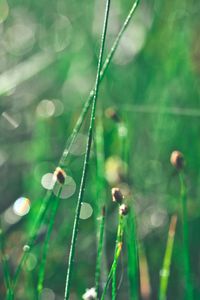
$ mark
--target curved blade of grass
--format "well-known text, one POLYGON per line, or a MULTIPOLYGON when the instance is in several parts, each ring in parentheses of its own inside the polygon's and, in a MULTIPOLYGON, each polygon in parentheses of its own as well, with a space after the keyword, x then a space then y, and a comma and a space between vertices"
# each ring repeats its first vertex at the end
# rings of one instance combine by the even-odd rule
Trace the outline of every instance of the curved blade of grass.
POLYGON ((169 279, 170 274, 170 270, 172 255, 173 247, 174 243, 174 239, 176 230, 177 217, 175 214, 171 219, 168 235, 168 238, 165 253, 163 261, 163 266, 161 272, 160 279, 160 283, 159 300, 166 300, 167 296, 168 279, 169 279))
POLYGON ((187 189, 186 184, 184 179, 184 175, 181 171, 179 174, 180 186, 180 193, 182 209, 182 213, 183 231, 183 251, 184 259, 185 277, 186 295, 186 299, 188 300, 192 300, 193 298, 193 289, 191 279, 191 274, 189 256, 189 238, 188 225, 187 206, 187 189))
POLYGON ((134 214, 133 209, 130 209, 130 211, 127 217, 126 236, 127 249, 128 259, 128 274, 130 290, 130 298, 135 300, 139 299, 139 271, 138 250, 138 246, 136 234, 135 218, 134 214))
POLYGON ((38 279, 37 289, 38 297, 39 298, 43 288, 44 277, 45 273, 45 268, 47 257, 47 253, 49 248, 49 244, 50 238, 55 220, 56 215, 60 202, 60 196, 62 189, 62 187, 60 187, 58 194, 58 196, 53 199, 54 203, 53 202, 51 213, 50 220, 44 243, 41 262, 39 270, 38 279))
POLYGON ((100 79, 100 73, 102 62, 105 44, 106 35, 107 31, 108 20, 110 8, 110 4, 111 0, 107 0, 106 5, 105 13, 101 43, 98 62, 97 73, 95 85, 94 94, 92 102, 92 108, 88 134, 86 150, 81 181, 79 193, 74 222, 71 243, 69 257, 67 275, 66 279, 66 283, 64 299, 67 300, 69 299, 70 286, 74 255, 75 249, 78 230, 80 211, 85 188, 86 178, 90 153, 91 146, 92 142, 94 122, 95 120, 96 106, 98 95, 100 79))

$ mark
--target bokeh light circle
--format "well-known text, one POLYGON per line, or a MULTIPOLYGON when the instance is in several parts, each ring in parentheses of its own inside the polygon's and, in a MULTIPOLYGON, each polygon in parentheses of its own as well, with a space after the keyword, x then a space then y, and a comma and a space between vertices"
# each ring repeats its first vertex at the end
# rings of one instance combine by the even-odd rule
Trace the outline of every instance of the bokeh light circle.
MULTIPOLYGON (((62 189, 60 194, 60 198, 62 199, 66 199, 70 197, 75 193, 76 189, 76 183, 72 177, 68 176, 66 176, 65 181, 66 182, 62 185, 62 189)), ((60 185, 57 184, 54 188, 54 191, 53 191, 56 196, 58 196, 60 188, 60 185)))
POLYGON ((13 210, 15 214, 19 216, 23 216, 27 214, 28 214, 28 213, 30 209, 31 204, 29 199, 25 197, 21 197, 19 198, 14 202, 13 206, 13 210))
POLYGON ((93 212, 93 208, 92 207, 89 203, 83 202, 81 206, 80 215, 80 219, 86 220, 86 219, 90 218, 93 212))

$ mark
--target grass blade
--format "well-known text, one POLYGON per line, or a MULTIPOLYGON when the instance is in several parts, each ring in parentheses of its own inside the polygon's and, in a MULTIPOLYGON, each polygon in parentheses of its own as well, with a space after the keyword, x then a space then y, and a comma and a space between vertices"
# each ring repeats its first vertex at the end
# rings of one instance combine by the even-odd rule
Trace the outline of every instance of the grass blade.
POLYGON ((100 224, 99 235, 99 239, 97 253, 96 267, 95 274, 95 289, 98 296, 100 280, 101 270, 102 257, 103 247, 104 234, 105 224, 105 205, 102 210, 101 222, 100 224))
POLYGON ((133 210, 134 209, 130 209, 130 211, 127 217, 126 236, 127 249, 128 259, 128 274, 130 290, 130 299, 134 299, 135 300, 139 299, 139 272, 138 251, 138 247, 136 233, 135 218, 133 210))
POLYGON ((119 219, 117 233, 116 241, 116 245, 115 249, 113 262, 104 288, 101 298, 101 300, 104 300, 106 295, 107 290, 109 286, 111 280, 113 280, 112 289, 112 299, 116 299, 116 271, 119 258, 122 248, 122 243, 124 227, 123 217, 120 214, 119 219))
POLYGON ((107 31, 108 19, 110 8, 110 0, 107 0, 104 20, 102 36, 100 49, 98 63, 96 80, 95 85, 94 94, 92 102, 92 108, 89 128, 88 133, 87 143, 86 150, 81 181, 79 193, 74 222, 71 243, 69 257, 67 273, 64 300, 68 300, 69 298, 71 279, 72 270, 73 266, 73 262, 75 249, 78 230, 79 219, 82 200, 83 198, 85 187, 86 178, 90 153, 91 146, 92 142, 94 122, 95 120, 96 106, 98 95, 100 79, 100 73, 102 62, 105 44, 106 35, 107 31))
POLYGON ((189 256, 189 238, 188 225, 187 206, 187 189, 183 173, 181 172, 179 173, 180 187, 180 193, 182 209, 182 213, 183 231, 183 251, 184 259, 185 277, 186 295, 186 299, 188 300, 192 300, 193 298, 193 291, 191 279, 191 274, 189 256))
POLYGON ((175 214, 171 219, 168 235, 168 238, 165 253, 163 261, 163 266, 161 272, 160 279, 160 283, 159 300, 165 300, 167 297, 167 293, 168 281, 170 274, 170 270, 172 255, 173 247, 174 243, 174 239, 176 230, 177 217, 175 214))

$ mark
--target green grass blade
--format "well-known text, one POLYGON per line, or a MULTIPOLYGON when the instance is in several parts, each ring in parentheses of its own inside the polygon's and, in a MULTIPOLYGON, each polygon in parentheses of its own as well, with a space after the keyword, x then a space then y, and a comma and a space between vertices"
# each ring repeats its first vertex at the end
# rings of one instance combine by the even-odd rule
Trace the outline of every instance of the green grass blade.
POLYGON ((128 274, 130 290, 130 299, 136 300, 139 299, 139 271, 138 250, 138 246, 136 232, 135 217, 133 209, 130 209, 130 211, 127 217, 126 236, 127 251, 128 259, 128 274))
POLYGON ((102 210, 102 214, 101 219, 99 231, 99 239, 97 253, 96 265, 95 276, 95 288, 98 296, 99 290, 100 281, 101 269, 102 260, 103 244, 104 239, 105 221, 105 205, 102 210))
POLYGON ((184 261, 185 277, 186 295, 186 299, 188 300, 192 300, 193 298, 193 289, 191 279, 190 261, 189 256, 189 239, 188 224, 187 205, 187 189, 184 177, 184 175, 181 171, 179 174, 180 186, 180 193, 182 209, 182 213, 183 231, 183 249, 184 261))
POLYGON ((116 274, 117 266, 120 254, 121 254, 122 247, 122 243, 124 228, 124 221, 122 216, 120 214, 119 219, 117 231, 116 244, 115 249, 113 262, 104 288, 101 298, 101 300, 104 300, 111 280, 113 281, 112 286, 112 299, 116 299, 116 274))
POLYGON ((86 150, 81 181, 79 193, 74 222, 71 243, 69 257, 67 273, 64 300, 68 300, 69 298, 71 279, 72 270, 73 266, 73 262, 75 249, 78 230, 79 219, 81 206, 85 188, 86 178, 90 153, 91 146, 92 142, 94 122, 95 120, 96 106, 98 95, 100 79, 100 73, 102 62, 105 44, 106 35, 107 31, 108 19, 110 8, 110 0, 107 0, 104 20, 102 36, 100 49, 98 62, 97 73, 94 92, 90 122, 88 133, 87 143, 86 150))
POLYGON ((104 143, 104 131, 102 121, 102 111, 103 110, 99 109, 98 114, 98 120, 96 126, 95 136, 95 140, 97 163, 97 171, 96 188, 96 192, 97 196, 94 204, 96 209, 95 208, 96 214, 95 219, 97 220, 96 224, 97 232, 97 245, 98 243, 97 252, 96 266, 95 275, 95 288, 98 296, 99 292, 100 282, 102 270, 104 275, 107 279, 107 269, 106 260, 103 256, 104 237, 105 223, 105 201, 106 197, 105 192, 105 166, 104 143), (102 208, 102 212, 101 216, 100 225, 99 224, 99 220, 98 216, 101 208, 102 208))
POLYGON ((173 216, 172 216, 169 229, 167 243, 165 253, 163 261, 163 265, 160 276, 160 283, 159 300, 166 300, 167 298, 167 292, 168 282, 170 274, 170 270, 172 255, 173 247, 174 243, 174 239, 176 230, 177 216, 175 215, 173 216))

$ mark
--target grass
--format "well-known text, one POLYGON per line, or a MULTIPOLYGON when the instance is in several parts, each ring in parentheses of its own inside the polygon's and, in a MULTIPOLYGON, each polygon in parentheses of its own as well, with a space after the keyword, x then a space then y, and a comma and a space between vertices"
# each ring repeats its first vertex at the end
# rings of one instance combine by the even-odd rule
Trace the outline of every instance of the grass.
MULTIPOLYGON (((45 80, 41 81, 42 98, 61 97, 68 100, 63 105, 69 111, 53 121, 52 116, 40 121, 33 139, 33 149, 38 151, 19 151, 18 156, 12 155, 16 163, 23 156, 33 167, 44 161, 49 167, 51 163, 57 161, 60 168, 75 179, 79 192, 73 196, 72 201, 60 201, 61 185, 59 194, 55 195, 53 191, 48 191, 44 198, 33 179, 23 170, 24 190, 32 192, 33 204, 33 213, 22 218, 16 226, 6 225, 6 214, 2 214, 1 248, 2 276, 4 283, 0 290, 0 295, 8 300, 17 299, 48 298, 54 295, 66 299, 81 299, 85 288, 94 285, 89 292, 98 294, 87 299, 146 299, 154 299, 158 296, 159 300, 170 299, 198 299, 200 295, 199 288, 193 279, 198 273, 197 267, 199 258, 196 248, 199 216, 198 191, 198 121, 199 114, 196 108, 199 91, 194 83, 198 73, 192 66, 196 57, 186 45, 190 35, 189 30, 194 30, 195 26, 188 23, 191 10, 195 15, 195 9, 188 4, 188 18, 183 16, 180 8, 185 5, 179 0, 170 5, 164 2, 162 7, 143 1, 137 10, 140 0, 134 1, 118 34, 119 20, 127 11, 128 1, 112 3, 107 0, 100 46, 96 45, 95 29, 101 9, 95 7, 92 1, 85 4, 73 2, 68 7, 69 19, 65 19, 65 3, 50 3, 49 7, 62 14, 62 22, 68 22, 79 37, 77 44, 73 40, 69 41, 69 50, 60 54, 45 54, 41 56, 34 55, 34 47, 29 60, 26 55, 21 60, 16 57, 8 73, 5 69, 0 79, 0 93, 9 99, 8 104, 21 97, 19 91, 23 86, 30 94, 33 90, 38 103, 37 86, 44 73, 45 80), (174 147, 182 149, 186 155, 188 162, 187 174, 191 179, 189 190, 187 186, 184 173, 178 170, 180 185, 180 204, 176 198, 178 188, 166 158, 174 147), (128 216, 123 216, 116 212, 116 205, 110 201, 110 189, 115 186, 120 188, 129 207, 128 216), (78 116, 72 99, 86 96, 86 89, 78 76, 73 82, 73 72, 78 74, 84 68, 83 82, 91 83, 96 71, 96 81, 78 116), (76 142, 76 138, 81 132, 86 133, 86 148, 83 158, 73 156, 70 150, 76 142), (80 219, 83 200, 87 202, 93 207, 93 217, 86 221, 80 219), (117 122, 103 113, 108 106, 115 106, 120 118, 117 122), (180 233, 176 228, 176 217, 172 217, 168 234, 166 235, 167 219, 176 212, 178 217, 183 241, 180 243, 180 233), (147 274, 138 268, 142 257, 138 253, 140 244, 144 249, 147 274), (197 150, 193 161, 193 152, 182 137, 182 132, 193 141, 192 149, 197 150), (46 228, 44 239, 38 244, 37 240, 41 229, 45 224, 46 228), (144 291, 147 278, 153 289, 148 288, 148 296, 144 291), (107 45, 112 45, 106 57, 105 40, 107 45), (139 50, 135 49, 142 43, 142 36, 146 43, 139 50), (184 273, 179 257, 181 252, 183 257, 184 273), (99 46, 98 66, 96 66, 96 53, 99 46), (36 88, 30 86, 37 76, 36 88), (191 107, 187 107, 188 99, 193 99, 191 107), (136 11, 135 23, 129 24, 136 11), (92 11, 97 11, 92 25, 92 11), (16 238, 12 236, 12 228, 16 229, 16 238), (22 238, 21 246, 18 240, 19 231, 22 238), (62 146, 64 150, 59 160, 58 157, 62 146), (22 288, 24 281, 30 290, 22 288), (191 118, 192 122, 185 122, 185 118, 191 118), (83 12, 84 21, 79 22, 83 12), (173 108, 168 99, 173 100, 173 108), (181 99, 181 107, 176 99, 181 99), (65 132, 66 120, 69 124, 65 132), (51 236, 55 239, 51 245, 51 236), (28 277, 33 286, 29 286, 28 277), (173 22, 173 29, 168 25, 173 22), (88 66, 83 68, 83 61, 88 66), (181 23, 181 30, 177 30, 181 23), (195 221, 198 226, 194 228, 195 221)), ((7 178, 21 174, 16 167, 7 178)), ((31 7, 41 11, 40 4, 32 3, 31 7)), ((5 26, 5 30, 14 23, 9 19, 5 26)), ((66 23, 56 23, 60 31, 66 23)), ((7 111, 17 119, 13 110, 7 111)), ((30 109, 30 117, 33 109, 33 104, 30 109)), ((19 131, 24 127, 22 122, 19 131)), ((9 5, 14 5, 11 0, 9 5)))
POLYGON ((173 247, 174 243, 174 240, 176 229, 177 216, 175 214, 171 219, 168 235, 168 238, 165 253, 163 261, 163 265, 160 276, 160 283, 159 300, 163 300, 167 299, 167 293, 168 281, 170 274, 170 268, 171 264, 173 247))

